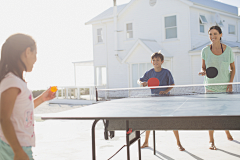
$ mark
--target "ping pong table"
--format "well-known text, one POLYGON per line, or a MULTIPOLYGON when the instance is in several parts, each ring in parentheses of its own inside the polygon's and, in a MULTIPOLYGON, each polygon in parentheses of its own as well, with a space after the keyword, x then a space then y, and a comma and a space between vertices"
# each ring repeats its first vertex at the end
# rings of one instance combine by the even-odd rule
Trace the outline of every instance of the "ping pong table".
POLYGON ((90 106, 49 115, 41 118, 44 120, 94 120, 92 127, 92 159, 96 160, 95 141, 95 125, 100 120, 108 120, 107 131, 113 131, 122 130, 126 131, 127 160, 130 160, 130 145, 138 140, 139 159, 141 159, 140 138, 140 130, 154 130, 154 155, 155 153, 155 130, 240 130, 240 93, 232 93, 214 94, 209 94, 188 95, 178 96, 157 96, 142 98, 126 98, 109 101, 95 104, 90 106))

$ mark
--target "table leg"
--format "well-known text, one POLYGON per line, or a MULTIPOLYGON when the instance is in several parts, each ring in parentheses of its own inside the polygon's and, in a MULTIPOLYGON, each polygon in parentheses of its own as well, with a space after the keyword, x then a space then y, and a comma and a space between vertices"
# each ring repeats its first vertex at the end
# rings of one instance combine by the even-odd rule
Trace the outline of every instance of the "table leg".
POLYGON ((153 138, 154 150, 154 155, 156 155, 155 140, 155 130, 153 130, 153 138))
POLYGON ((129 135, 127 132, 129 131, 129 122, 127 119, 126 124, 126 137, 127 151, 127 160, 130 160, 130 148, 129 135))
POLYGON ((95 127, 97 123, 99 120, 100 119, 96 119, 93 124, 92 127, 92 159, 95 160, 96 160, 96 153, 95 140, 95 127))
POLYGON ((141 160, 141 144, 140 139, 139 137, 138 144, 139 156, 139 160, 141 160))

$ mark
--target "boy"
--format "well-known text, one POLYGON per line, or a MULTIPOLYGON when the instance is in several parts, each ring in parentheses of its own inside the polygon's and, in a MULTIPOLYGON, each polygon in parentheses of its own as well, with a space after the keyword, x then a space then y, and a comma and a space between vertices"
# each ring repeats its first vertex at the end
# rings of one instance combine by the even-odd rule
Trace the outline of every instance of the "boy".
MULTIPOLYGON (((161 67, 164 61, 164 57, 160 52, 156 52, 152 54, 151 58, 151 62, 154 68, 151 69, 145 73, 143 77, 138 80, 138 84, 144 86, 144 87, 148 85, 148 79, 155 77, 156 78, 160 81, 160 86, 170 85, 174 85, 174 81, 170 71, 161 67)), ((167 88, 161 88, 151 89, 151 93, 154 94, 169 94, 169 91, 173 88, 171 87, 167 88)), ((184 151, 185 150, 182 146, 180 142, 179 135, 178 131, 176 130, 177 131, 173 131, 177 140, 177 144, 180 151, 184 151)), ((150 131, 146 131, 145 141, 141 148, 149 147, 148 146, 148 142, 150 131)))

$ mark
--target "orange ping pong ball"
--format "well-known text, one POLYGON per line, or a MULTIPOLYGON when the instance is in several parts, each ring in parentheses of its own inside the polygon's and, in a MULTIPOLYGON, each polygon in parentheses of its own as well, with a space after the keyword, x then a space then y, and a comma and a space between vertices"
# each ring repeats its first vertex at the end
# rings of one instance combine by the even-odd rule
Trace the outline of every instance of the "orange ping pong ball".
POLYGON ((51 86, 51 90, 50 88, 51 92, 56 92, 58 90, 57 87, 58 86, 51 86))

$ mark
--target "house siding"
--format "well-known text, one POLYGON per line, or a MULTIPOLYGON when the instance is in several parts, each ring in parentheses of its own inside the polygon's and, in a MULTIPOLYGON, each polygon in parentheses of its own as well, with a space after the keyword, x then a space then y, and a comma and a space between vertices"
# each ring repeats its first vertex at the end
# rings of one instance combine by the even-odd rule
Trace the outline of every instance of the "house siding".
MULTIPOLYGON (((168 61, 164 66, 171 71, 175 81, 175 84, 181 84, 202 83, 202 77, 197 76, 197 72, 201 70, 201 61, 200 52, 195 56, 190 56, 189 51, 205 43, 209 42, 209 39, 207 31, 210 26, 215 25, 214 18, 215 13, 191 7, 184 3, 178 0, 165 0, 157 1, 156 5, 152 7, 149 5, 149 1, 143 0, 137 0, 132 3, 123 13, 119 15, 117 24, 118 30, 118 43, 117 48, 122 51, 114 52, 114 22, 112 21, 97 24, 93 24, 93 48, 94 66, 107 66, 107 88, 120 88, 131 87, 132 80, 131 79, 131 63, 150 63, 150 54, 148 59, 144 56, 145 48, 140 45, 136 47, 132 54, 125 63, 119 62, 124 59, 139 39, 145 39, 154 40, 170 54, 173 56, 172 61, 168 61), (177 15, 177 31, 178 37, 175 39, 165 40, 165 34, 164 17, 173 15, 177 15), (205 26, 205 32, 203 35, 199 30, 199 14, 205 15, 208 22, 205 26), (127 39, 126 37, 126 23, 133 23, 133 39, 127 39), (103 43, 98 44, 96 39, 97 35, 96 30, 101 27, 103 28, 103 43), (119 59, 117 59, 115 55, 117 52, 119 59)), ((223 36, 224 40, 231 41, 239 41, 240 37, 239 38, 240 22, 236 18, 232 18, 225 15, 220 14, 222 22, 224 19, 223 36), (236 27, 236 35, 228 35, 228 24, 234 24, 236 27)))

